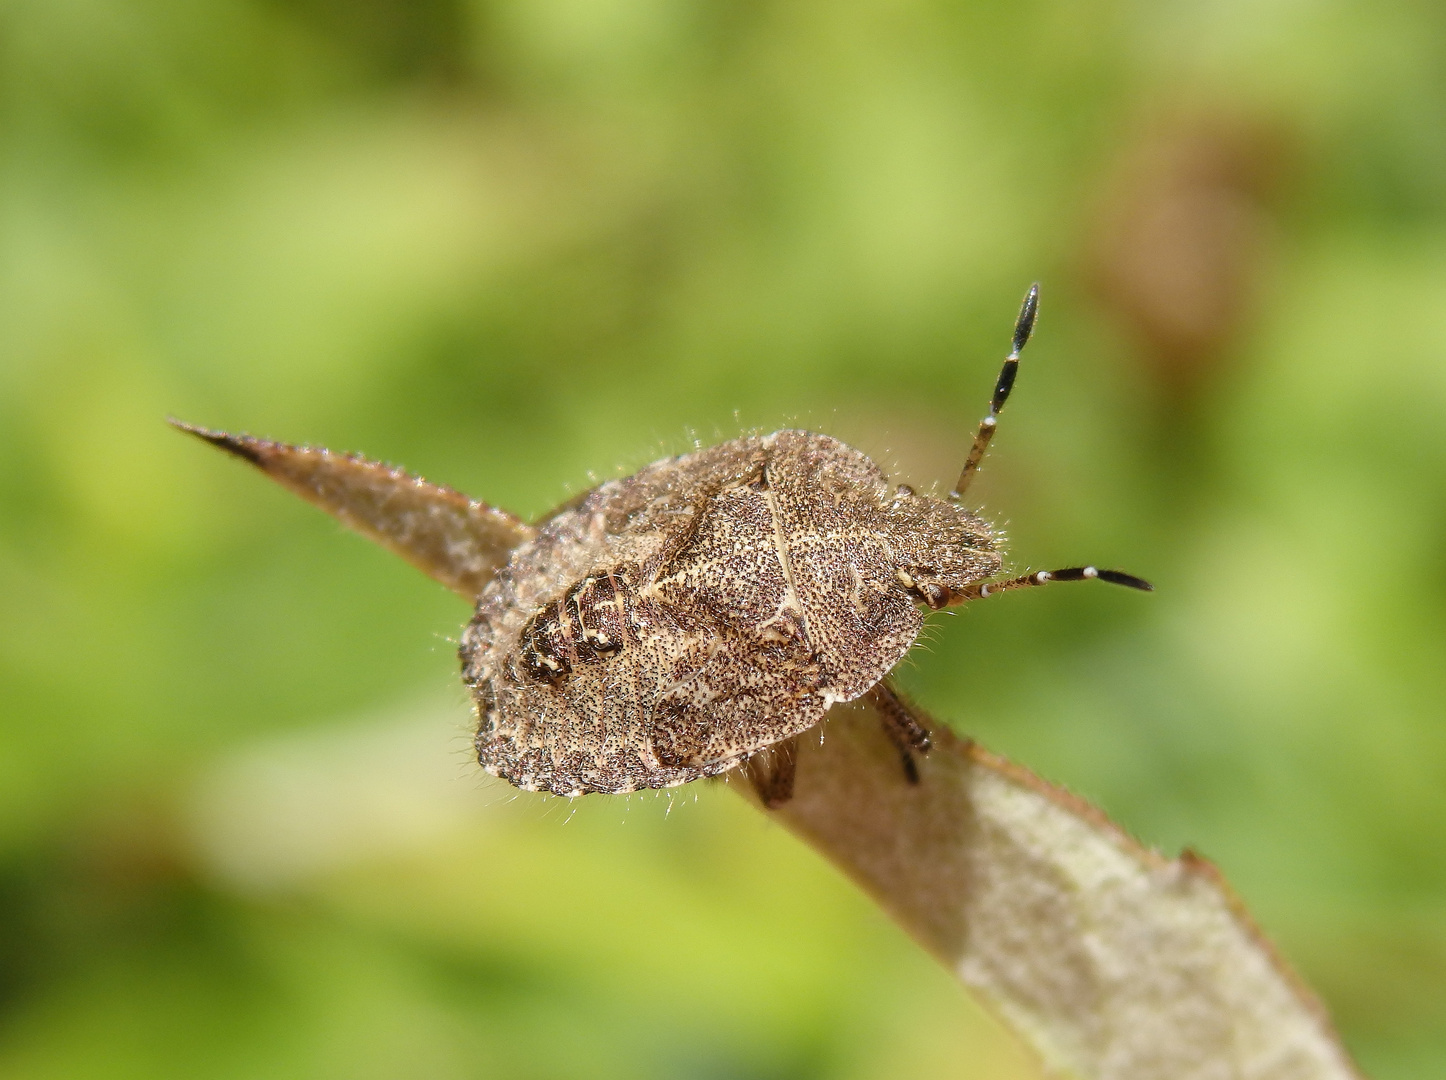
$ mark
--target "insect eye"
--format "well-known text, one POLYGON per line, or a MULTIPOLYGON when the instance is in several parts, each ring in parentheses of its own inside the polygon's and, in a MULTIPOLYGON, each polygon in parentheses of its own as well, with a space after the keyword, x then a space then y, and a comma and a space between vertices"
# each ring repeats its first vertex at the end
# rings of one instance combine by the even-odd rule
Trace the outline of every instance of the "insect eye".
MULTIPOLYGON (((948 605, 952 596, 951 591, 938 583, 917 578, 910 572, 900 569, 897 573, 898 580, 914 599, 924 603, 933 610, 938 610, 948 605)), ((925 569, 919 569, 920 574, 929 572, 925 569)))
POLYGON ((948 605, 951 595, 950 590, 943 586, 933 582, 917 582, 913 593, 933 610, 938 610, 948 605))

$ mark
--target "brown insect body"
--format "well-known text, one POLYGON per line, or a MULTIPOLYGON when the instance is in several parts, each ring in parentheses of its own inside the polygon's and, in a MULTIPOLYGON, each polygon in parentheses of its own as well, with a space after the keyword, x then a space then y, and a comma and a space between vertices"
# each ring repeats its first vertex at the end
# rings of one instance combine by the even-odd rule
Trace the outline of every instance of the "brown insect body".
POLYGON ((894 487, 868 457, 828 436, 791 430, 737 440, 650 465, 629 477, 603 484, 546 520, 483 590, 459 652, 478 710, 477 754, 483 767, 520 787, 569 795, 673 786, 728 770, 750 755, 819 724, 832 703, 860 698, 881 680, 913 644, 923 624, 919 603, 938 608, 963 589, 998 572, 1001 564, 988 523, 959 505, 894 487))
POLYGON ((892 486, 866 456, 828 436, 787 429, 659 461, 571 500, 536 525, 444 487, 365 458, 173 423, 250 463, 476 604, 458 651, 477 712, 476 750, 482 767, 522 788, 570 796, 673 786, 740 766, 766 806, 788 801, 796 773, 793 737, 821 722, 831 705, 867 696, 900 757, 902 779, 922 783, 918 757, 930 751, 930 735, 918 712, 884 679, 915 641, 924 621, 920 604, 930 609, 1055 582, 1097 580, 1148 591, 1147 581, 1117 570, 1078 566, 994 580, 1002 561, 989 525, 960 504, 993 436, 1037 316, 1038 286, 1026 295, 990 404, 947 501, 892 486))

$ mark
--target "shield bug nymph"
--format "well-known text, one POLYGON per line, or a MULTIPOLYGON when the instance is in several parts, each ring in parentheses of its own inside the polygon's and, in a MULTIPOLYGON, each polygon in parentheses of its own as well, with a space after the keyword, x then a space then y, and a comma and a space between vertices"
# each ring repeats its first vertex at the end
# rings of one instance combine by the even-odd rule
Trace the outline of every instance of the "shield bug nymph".
POLYGON ((759 754, 819 725, 832 704, 868 697, 899 749, 906 778, 918 782, 917 753, 928 752, 929 734, 887 678, 921 632, 926 613, 1014 589, 1093 578, 1148 591, 1150 585, 1133 575, 1086 566, 1001 578, 1002 554, 989 523, 961 503, 1010 392, 1038 310, 1037 285, 1024 301, 994 394, 953 490, 943 499, 894 485, 865 455, 828 436, 795 429, 743 438, 660 461, 576 497, 532 526, 458 494, 363 459, 186 427, 251 462, 477 602, 458 651, 478 717, 475 744, 481 767, 521 788, 569 796, 675 786, 751 763, 748 774, 770 805, 786 800, 791 788, 791 755, 774 753, 769 769, 758 769, 759 754))

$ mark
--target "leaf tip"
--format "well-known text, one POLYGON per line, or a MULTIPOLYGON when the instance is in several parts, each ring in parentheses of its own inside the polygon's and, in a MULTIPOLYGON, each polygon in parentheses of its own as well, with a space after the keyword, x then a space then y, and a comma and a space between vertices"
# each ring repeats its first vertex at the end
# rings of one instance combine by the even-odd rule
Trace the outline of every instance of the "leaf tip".
POLYGON ((265 468, 265 462, 257 440, 245 435, 238 436, 192 424, 172 416, 167 418, 167 422, 176 429, 209 443, 260 468, 265 468))

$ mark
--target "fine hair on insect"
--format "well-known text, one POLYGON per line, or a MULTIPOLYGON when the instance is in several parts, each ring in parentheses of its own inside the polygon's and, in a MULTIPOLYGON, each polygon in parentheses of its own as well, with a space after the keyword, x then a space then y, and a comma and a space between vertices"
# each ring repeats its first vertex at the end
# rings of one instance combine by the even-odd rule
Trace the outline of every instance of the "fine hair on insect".
POLYGON ((996 431, 1038 316, 1038 285, 1025 296, 996 385, 953 487, 942 499, 894 483, 864 454, 827 435, 794 429, 741 437, 651 463, 631 475, 597 484, 533 523, 365 458, 176 424, 238 456, 401 555, 475 603, 457 650, 477 720, 474 746, 481 767, 522 789, 566 796, 669 788, 739 768, 769 807, 787 802, 794 788, 797 737, 820 724, 835 704, 862 700, 878 716, 899 754, 901 783, 924 784, 930 737, 924 718, 893 685, 890 674, 920 636, 928 613, 1019 589, 1092 579, 1147 591, 1151 585, 1132 574, 1084 565, 1003 577, 1002 544, 990 523, 962 502, 996 431))

